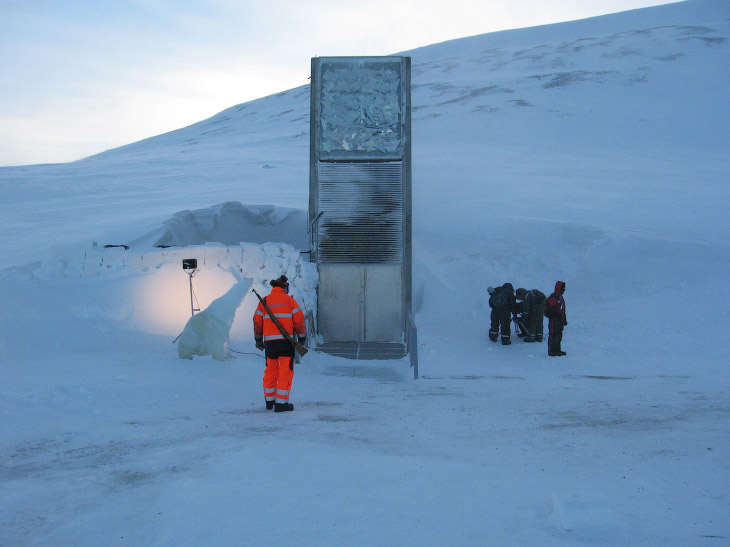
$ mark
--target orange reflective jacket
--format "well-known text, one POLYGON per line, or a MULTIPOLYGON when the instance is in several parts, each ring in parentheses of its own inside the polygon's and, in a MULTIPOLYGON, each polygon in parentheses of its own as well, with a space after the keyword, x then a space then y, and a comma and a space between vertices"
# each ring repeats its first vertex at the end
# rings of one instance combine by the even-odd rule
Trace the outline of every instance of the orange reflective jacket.
MULTIPOLYGON (((292 336, 295 331, 298 336, 306 336, 305 318, 301 308, 294 298, 288 295, 282 287, 274 287, 269 295, 264 298, 266 304, 288 334, 292 336)), ((285 339, 266 311, 260 301, 253 317, 254 334, 256 338, 262 337, 266 341, 285 339)))

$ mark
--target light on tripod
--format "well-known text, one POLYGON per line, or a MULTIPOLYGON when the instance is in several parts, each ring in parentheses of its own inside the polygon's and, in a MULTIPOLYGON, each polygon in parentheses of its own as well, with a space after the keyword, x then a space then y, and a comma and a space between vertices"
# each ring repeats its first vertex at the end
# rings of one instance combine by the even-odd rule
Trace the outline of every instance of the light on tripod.
POLYGON ((199 308, 195 308, 193 302, 193 292, 192 279, 194 275, 197 271, 197 259, 192 258, 190 259, 182 259, 182 267, 185 272, 189 275, 190 289, 191 315, 194 315, 195 312, 201 310, 199 308))

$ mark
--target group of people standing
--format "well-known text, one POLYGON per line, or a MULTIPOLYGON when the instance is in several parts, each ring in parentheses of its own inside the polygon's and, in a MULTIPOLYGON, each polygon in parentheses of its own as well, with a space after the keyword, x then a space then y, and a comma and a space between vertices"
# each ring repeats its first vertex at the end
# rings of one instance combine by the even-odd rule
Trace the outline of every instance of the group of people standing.
MULTIPOLYGON (((261 300, 253 316, 253 328, 256 348, 265 352, 266 364, 263 380, 263 388, 266 409, 278 412, 293 411, 293 404, 288 402, 294 374, 295 349, 292 340, 297 340, 304 345, 306 340, 306 328, 304 314, 296 300, 289 295, 289 283, 287 277, 283 275, 269 282, 273 289, 270 294, 261 300)), ((562 332, 567 323, 564 298, 565 282, 557 280, 554 291, 548 298, 537 289, 527 290, 520 287, 515 291, 512 284, 508 283, 496 288, 489 287, 489 304, 492 309, 489 337, 495 343, 501 335, 502 345, 511 345, 511 321, 515 322, 519 336, 526 342, 543 342, 543 317, 548 317, 548 356, 562 356, 567 354, 561 348, 562 332)))
POLYGON ((561 347, 563 329, 567 324, 565 309, 565 301, 563 296, 566 284, 562 281, 556 281, 555 290, 548 298, 538 289, 528 290, 520 287, 515 291, 512 284, 508 283, 496 288, 488 287, 489 299, 489 304, 491 308, 491 324, 489 332, 489 339, 494 342, 501 338, 502 345, 511 345, 511 322, 514 321, 518 337, 522 337, 525 342, 543 342, 543 318, 548 317, 548 356, 562 356, 566 354, 561 347))

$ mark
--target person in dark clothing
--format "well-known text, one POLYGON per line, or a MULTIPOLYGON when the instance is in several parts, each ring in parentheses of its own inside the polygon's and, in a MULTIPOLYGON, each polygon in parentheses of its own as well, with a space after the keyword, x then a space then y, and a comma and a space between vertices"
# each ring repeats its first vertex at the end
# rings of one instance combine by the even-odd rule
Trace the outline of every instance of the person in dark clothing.
POLYGON ((504 285, 495 289, 491 295, 489 300, 489 304, 492 309, 490 317, 491 321, 491 327, 489 333, 490 340, 496 342, 501 331, 501 344, 506 345, 511 344, 510 336, 511 336, 510 324, 512 314, 516 308, 516 304, 513 286, 509 283, 505 283, 504 285))
POLYGON ((496 342, 499 335, 499 319, 498 310, 501 306, 501 303, 504 298, 500 295, 502 288, 500 287, 494 288, 490 286, 487 290, 489 295, 489 305, 491 309, 490 318, 491 325, 489 332, 489 337, 492 342, 496 342))
POLYGON ((529 331, 528 326, 530 318, 530 307, 527 299, 528 291, 523 288, 519 288, 515 291, 516 303, 514 313, 514 318, 516 326, 517 335, 524 338, 524 341, 528 341, 529 331))
POLYGON ((545 299, 545 295, 537 289, 533 289, 526 292, 523 303, 523 322, 527 330, 527 334, 524 339, 525 342, 542 342, 543 336, 543 303, 545 299))
POLYGON ((555 291, 548 297, 547 301, 546 314, 549 320, 548 356, 562 356, 567 354, 561 348, 563 329, 567 324, 567 318, 565 308, 565 302, 563 296, 566 284, 562 281, 557 281, 555 287, 555 291))

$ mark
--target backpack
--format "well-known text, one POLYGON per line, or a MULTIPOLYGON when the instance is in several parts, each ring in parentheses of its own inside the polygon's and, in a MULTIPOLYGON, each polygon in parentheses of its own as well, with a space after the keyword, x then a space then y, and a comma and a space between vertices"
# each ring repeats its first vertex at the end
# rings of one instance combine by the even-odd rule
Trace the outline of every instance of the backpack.
POLYGON ((502 287, 498 287, 492 294, 489 299, 489 303, 490 307, 494 309, 503 308, 508 305, 508 301, 507 297, 506 292, 502 287))
POLYGON ((546 296, 540 291, 536 289, 534 289, 528 292, 531 292, 533 304, 536 305, 543 307, 546 299, 546 296))

